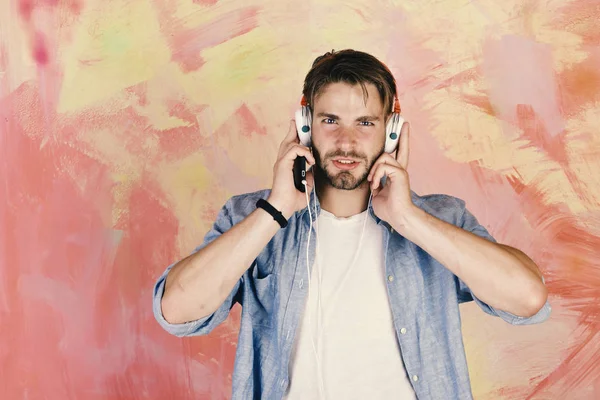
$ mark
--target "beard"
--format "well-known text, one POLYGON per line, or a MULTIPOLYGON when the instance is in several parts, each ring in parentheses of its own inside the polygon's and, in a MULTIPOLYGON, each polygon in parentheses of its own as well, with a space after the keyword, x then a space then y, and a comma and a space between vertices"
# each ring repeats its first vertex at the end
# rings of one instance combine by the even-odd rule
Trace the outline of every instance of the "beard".
POLYGON ((360 153, 352 151, 346 152, 339 150, 332 151, 322 156, 314 145, 313 147, 313 155, 315 159, 314 172, 315 176, 319 181, 337 189, 346 190, 353 190, 364 184, 373 165, 384 150, 383 145, 379 152, 374 157, 370 158, 364 153, 360 153), (356 160, 362 165, 367 165, 363 171, 359 171, 359 176, 352 175, 362 167, 360 166, 350 171, 341 171, 334 173, 327 167, 333 165, 326 163, 336 157, 348 157, 356 160))

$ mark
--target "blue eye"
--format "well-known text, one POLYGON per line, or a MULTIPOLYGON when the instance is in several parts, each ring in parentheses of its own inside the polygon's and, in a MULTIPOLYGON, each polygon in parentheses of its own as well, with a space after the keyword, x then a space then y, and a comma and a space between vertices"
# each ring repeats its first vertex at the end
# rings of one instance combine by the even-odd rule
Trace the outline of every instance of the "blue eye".
POLYGON ((335 120, 331 118, 327 118, 323 121, 325 121, 325 123, 330 124, 335 123, 335 120))
POLYGON ((361 121, 361 124, 363 124, 363 126, 373 126, 375 125, 371 122, 369 121, 361 121))

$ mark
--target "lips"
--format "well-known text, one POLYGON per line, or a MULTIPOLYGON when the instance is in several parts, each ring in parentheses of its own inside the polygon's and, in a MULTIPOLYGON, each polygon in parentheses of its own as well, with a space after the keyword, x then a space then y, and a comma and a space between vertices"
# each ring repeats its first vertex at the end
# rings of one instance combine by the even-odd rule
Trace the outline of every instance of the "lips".
POLYGON ((360 164, 359 161, 357 161, 352 159, 338 158, 340 159, 335 159, 334 158, 333 163, 335 167, 341 170, 351 170, 355 168, 360 164))

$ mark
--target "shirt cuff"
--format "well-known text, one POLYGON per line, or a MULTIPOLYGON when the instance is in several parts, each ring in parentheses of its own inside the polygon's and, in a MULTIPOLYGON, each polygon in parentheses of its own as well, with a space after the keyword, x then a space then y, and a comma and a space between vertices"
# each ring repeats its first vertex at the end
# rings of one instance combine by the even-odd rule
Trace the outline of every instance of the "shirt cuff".
POLYGON ((164 292, 166 277, 172 266, 170 266, 157 281, 154 291, 153 298, 153 311, 155 318, 162 328, 169 333, 178 337, 182 337, 189 336, 193 334, 198 335, 198 331, 205 325, 212 316, 212 315, 196 320, 178 324, 169 323, 164 317, 162 311, 161 302, 164 292))

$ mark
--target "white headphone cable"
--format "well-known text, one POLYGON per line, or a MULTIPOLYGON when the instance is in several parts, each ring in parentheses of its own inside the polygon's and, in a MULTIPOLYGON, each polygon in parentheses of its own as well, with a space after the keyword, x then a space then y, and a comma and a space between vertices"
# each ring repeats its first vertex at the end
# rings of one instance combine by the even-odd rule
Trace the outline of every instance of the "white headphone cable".
MULTIPOLYGON (((306 250, 306 263, 308 279, 308 289, 309 287, 307 306, 309 309, 309 333, 314 354, 316 359, 318 380, 320 396, 321 398, 325 399, 324 383, 322 377, 322 371, 321 362, 314 339, 313 331, 312 316, 310 312, 311 308, 309 303, 311 294, 311 274, 309 264, 309 249, 312 230, 313 225, 313 221, 308 194, 308 187, 305 179, 302 182, 305 187, 305 192, 310 222, 309 232, 306 250)), ((319 314, 317 314, 317 341, 319 338, 319 314)), ((315 198, 315 192, 316 190, 313 176, 313 201, 315 198)), ((315 199, 315 219, 316 217, 316 201, 315 199)), ((318 237, 317 235, 316 246, 318 248, 318 237)), ((319 291, 318 303, 320 303, 320 293, 319 291)), ((313 266, 313 272, 314 270, 314 264, 313 266)), ((316 249, 315 254, 316 256, 316 249)))

